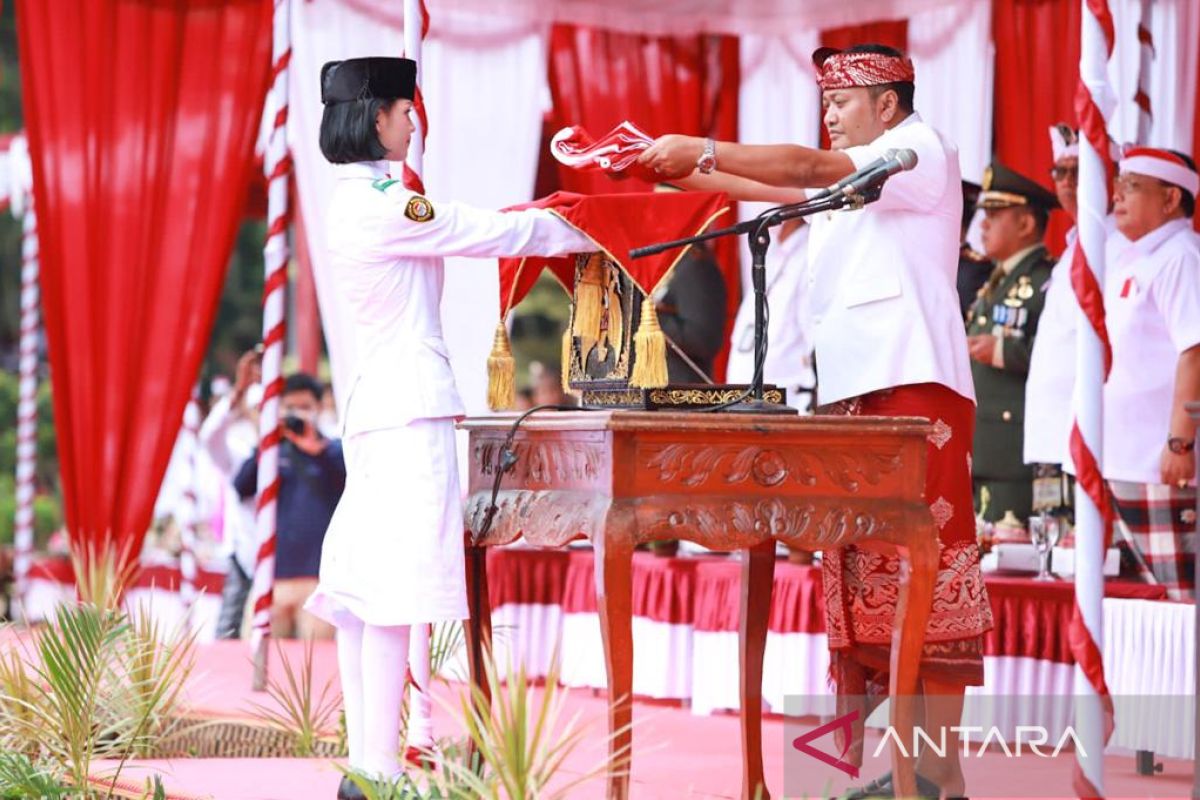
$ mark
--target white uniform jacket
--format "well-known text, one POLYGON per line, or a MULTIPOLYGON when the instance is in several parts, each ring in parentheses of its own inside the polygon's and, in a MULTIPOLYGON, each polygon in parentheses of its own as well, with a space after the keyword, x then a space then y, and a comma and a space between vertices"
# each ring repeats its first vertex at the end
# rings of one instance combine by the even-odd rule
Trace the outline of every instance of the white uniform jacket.
POLYGON ((336 284, 353 311, 358 363, 344 412, 344 435, 404 426, 413 420, 463 416, 465 409, 456 389, 443 336, 439 312, 444 279, 443 256, 489 257, 531 255, 557 255, 596 250, 592 241, 547 211, 496 212, 479 210, 458 203, 426 200, 387 175, 387 162, 362 162, 338 166, 339 177, 330 204, 327 241, 336 284))
MULTIPOLYGON (((768 348, 764 370, 764 380, 790 389, 800 385, 812 386, 812 362, 811 323, 806 295, 808 225, 796 229, 786 240, 774 242, 767 254, 766 269, 767 296, 770 313, 768 323, 768 348)), ((748 271, 743 280, 742 297, 734 323, 726 374, 727 381, 747 383, 753 380, 755 297, 748 271)))
POLYGON ((1078 306, 1071 284, 1071 265, 1078 245, 1076 231, 1073 227, 1067 234, 1067 245, 1043 290, 1046 296, 1032 350, 1026 384, 1026 402, 1024 422, 1024 448, 1023 459, 1026 464, 1042 463, 1063 465, 1069 462, 1068 447, 1072 413, 1074 383, 1076 368, 1076 335, 1078 306))
POLYGON ((960 314, 956 286, 962 201, 960 171, 956 147, 915 113, 868 145, 845 149, 857 169, 874 161, 891 148, 911 148, 919 159, 915 169, 893 175, 885 184, 880 199, 860 210, 815 214, 809 239, 809 280, 820 403, 828 403, 886 388, 919 383, 940 383, 967 399, 975 400, 964 325, 960 314))

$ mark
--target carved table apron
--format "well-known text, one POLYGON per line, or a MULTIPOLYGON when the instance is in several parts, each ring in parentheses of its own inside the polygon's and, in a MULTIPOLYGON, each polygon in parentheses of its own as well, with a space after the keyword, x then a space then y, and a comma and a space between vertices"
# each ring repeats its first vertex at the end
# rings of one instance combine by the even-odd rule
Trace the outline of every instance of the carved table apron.
MULTIPOLYGON (((596 553, 596 591, 609 685, 610 754, 632 753, 632 675, 631 560, 636 544, 659 539, 685 539, 719 550, 744 549, 740 643, 741 714, 744 798, 767 797, 761 753, 761 681, 777 540, 810 551, 856 544, 900 550, 902 579, 891 658, 892 723, 905 742, 914 719, 912 701, 937 569, 938 537, 923 497, 928 423, 917 419, 607 411, 537 413, 523 422, 513 444, 519 461, 503 480, 491 529, 479 539, 494 484, 497 457, 514 417, 469 418, 459 425, 470 433, 470 471, 467 509, 468 651, 473 682, 482 687, 482 648, 491 641, 484 548, 522 538, 536 547, 560 547, 580 536, 590 539, 596 553)), ((892 748, 898 796, 915 796, 913 762, 892 748)), ((628 797, 628 768, 609 773, 608 797, 628 797)))

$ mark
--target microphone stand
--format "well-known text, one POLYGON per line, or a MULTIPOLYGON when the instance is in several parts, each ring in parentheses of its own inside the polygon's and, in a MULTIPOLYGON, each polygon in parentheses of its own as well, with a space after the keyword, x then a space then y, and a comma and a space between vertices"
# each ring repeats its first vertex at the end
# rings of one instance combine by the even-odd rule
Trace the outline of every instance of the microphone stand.
POLYGON ((633 249, 629 252, 632 259, 656 254, 679 247, 733 235, 746 234, 752 258, 752 285, 755 296, 754 352, 755 366, 752 382, 748 390, 738 400, 712 408, 745 413, 781 413, 796 414, 796 410, 786 405, 765 401, 763 371, 767 349, 766 308, 766 281, 765 258, 770 242, 769 229, 788 220, 844 208, 858 209, 879 198, 882 188, 882 180, 879 185, 869 188, 862 193, 846 194, 840 192, 824 197, 770 209, 758 217, 721 229, 685 238, 633 249))

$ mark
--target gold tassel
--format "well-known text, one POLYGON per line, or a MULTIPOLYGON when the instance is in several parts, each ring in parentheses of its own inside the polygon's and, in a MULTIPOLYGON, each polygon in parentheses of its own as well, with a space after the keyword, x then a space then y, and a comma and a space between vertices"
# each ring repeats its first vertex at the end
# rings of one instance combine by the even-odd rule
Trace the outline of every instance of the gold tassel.
POLYGON ((606 291, 604 280, 603 260, 601 254, 594 254, 586 264, 574 291, 574 306, 570 329, 573 335, 592 341, 598 340, 600 336, 601 318, 604 311, 604 295, 606 291))
POLYGON ((635 350, 635 361, 630 381, 631 385, 638 388, 659 388, 667 385, 668 379, 665 336, 660 327, 653 301, 649 295, 643 301, 639 326, 634 338, 635 350))
POLYGON ((496 327, 492 348, 487 360, 488 382, 488 404, 491 410, 496 411, 511 409, 515 406, 515 363, 506 327, 502 318, 496 327))
POLYGON ((562 334, 560 369, 561 384, 564 392, 570 392, 570 370, 572 358, 573 335, 569 324, 562 334))

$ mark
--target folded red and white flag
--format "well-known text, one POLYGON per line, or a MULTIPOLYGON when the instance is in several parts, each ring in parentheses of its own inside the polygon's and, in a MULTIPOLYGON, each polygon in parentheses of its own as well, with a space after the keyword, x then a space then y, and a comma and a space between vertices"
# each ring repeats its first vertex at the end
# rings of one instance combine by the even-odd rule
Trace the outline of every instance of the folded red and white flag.
POLYGON ((637 159, 655 140, 626 120, 599 139, 595 139, 581 126, 572 126, 561 129, 551 140, 550 149, 554 158, 565 166, 582 171, 600 171, 613 178, 636 177, 652 182, 659 179, 649 170, 636 164, 637 159))

